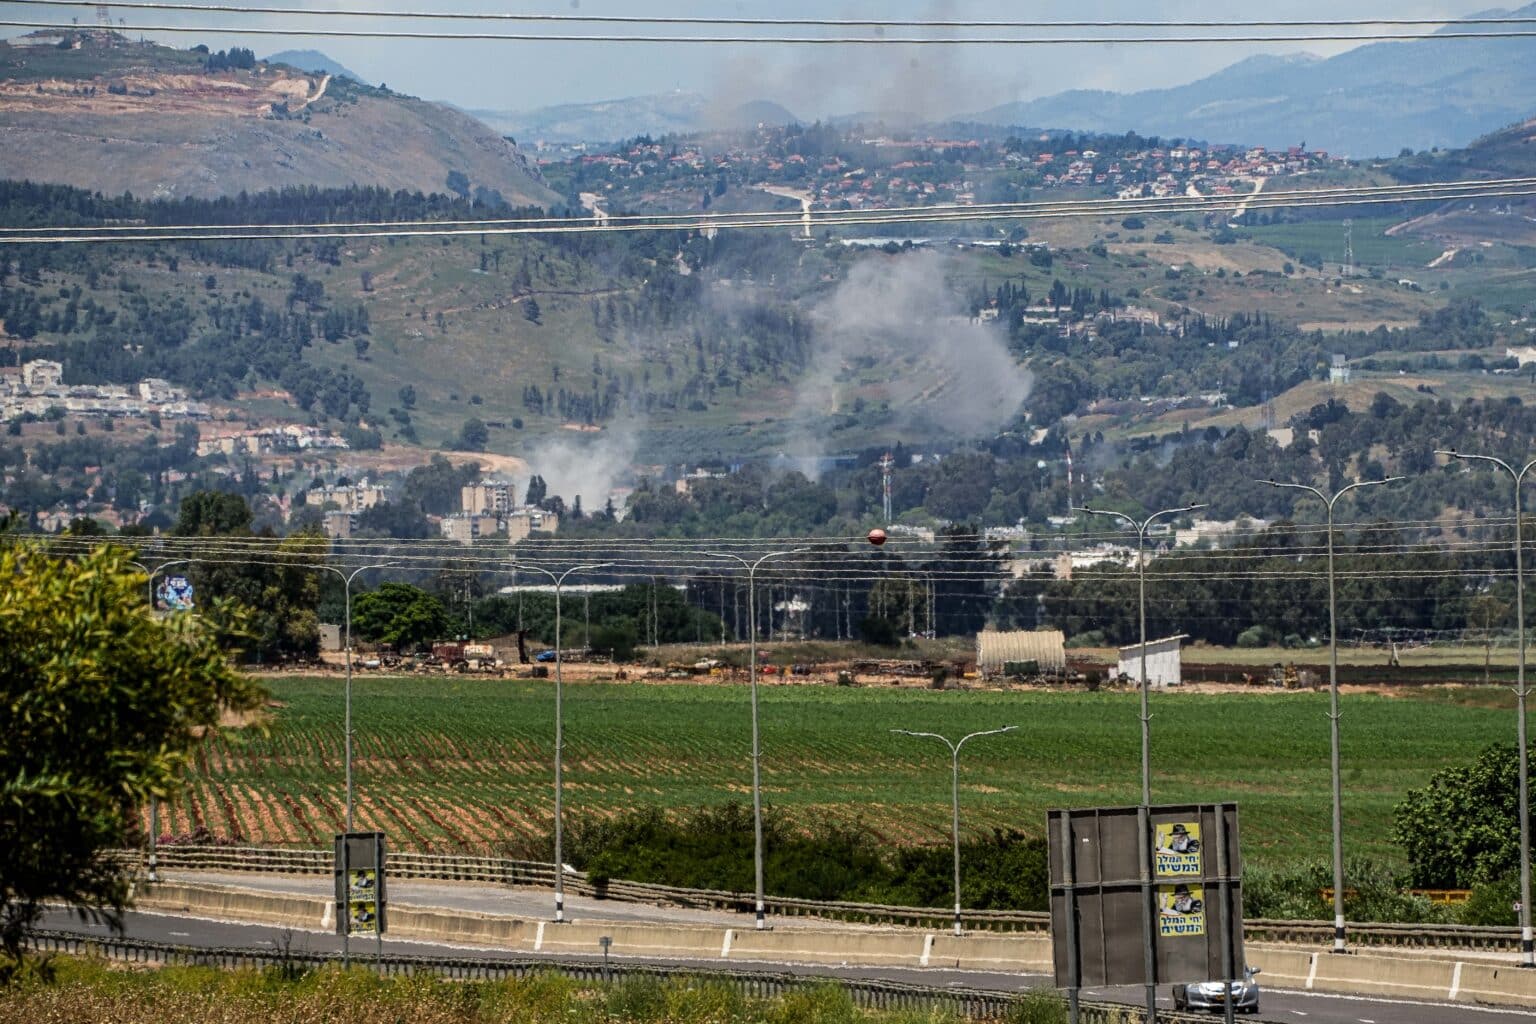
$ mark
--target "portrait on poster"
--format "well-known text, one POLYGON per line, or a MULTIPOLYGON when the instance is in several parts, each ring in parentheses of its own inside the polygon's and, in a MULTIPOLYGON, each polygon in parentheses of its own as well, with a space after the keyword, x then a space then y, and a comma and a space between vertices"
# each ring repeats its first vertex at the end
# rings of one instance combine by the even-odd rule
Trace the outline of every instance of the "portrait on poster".
POLYGON ((1206 922, 1203 885, 1158 886, 1158 918, 1159 934, 1164 937, 1181 937, 1202 936, 1206 934, 1206 922))
POLYGON ((1154 846, 1155 876, 1161 878, 1198 877, 1202 875, 1201 840, 1201 825, 1197 822, 1173 822, 1154 824, 1154 846))

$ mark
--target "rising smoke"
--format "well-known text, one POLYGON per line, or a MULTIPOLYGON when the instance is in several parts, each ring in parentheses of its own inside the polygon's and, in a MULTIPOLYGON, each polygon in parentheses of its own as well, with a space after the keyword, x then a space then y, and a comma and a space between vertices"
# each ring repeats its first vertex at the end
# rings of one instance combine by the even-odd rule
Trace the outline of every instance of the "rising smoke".
POLYGON ((947 258, 927 249, 892 255, 872 255, 858 262, 835 292, 812 309, 815 352, 800 389, 793 416, 800 429, 793 456, 823 455, 826 418, 848 408, 860 394, 876 393, 892 408, 895 432, 962 439, 994 434, 1011 420, 1030 393, 1033 378, 1008 352, 1001 330, 994 325, 972 323, 961 298, 946 281, 947 258), (859 377, 865 374, 879 384, 862 385, 859 377))
POLYGON ((639 424, 619 421, 599 432, 553 437, 538 442, 525 454, 531 473, 543 476, 551 495, 559 495, 569 507, 579 495, 585 512, 600 511, 611 492, 631 475, 631 467, 638 450, 639 424))

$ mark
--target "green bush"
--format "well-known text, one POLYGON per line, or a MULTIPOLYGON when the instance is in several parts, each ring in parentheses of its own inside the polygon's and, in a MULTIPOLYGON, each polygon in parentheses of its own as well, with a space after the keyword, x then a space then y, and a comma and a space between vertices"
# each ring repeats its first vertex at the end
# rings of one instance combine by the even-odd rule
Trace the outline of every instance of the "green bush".
POLYGON ((1240 648, 1256 648, 1268 646, 1272 643, 1273 632, 1263 625, 1253 625, 1239 633, 1236 639, 1236 646, 1240 648))
POLYGON ((1018 1002, 1012 1006, 1003 1018, 1004 1024, 1067 1024, 1069 1019, 1067 1005, 1062 996, 1053 989, 1039 988, 1031 990, 1018 1002))
MULTIPOLYGON (((754 886, 752 813, 749 805, 730 803, 670 817, 658 808, 647 808, 614 818, 572 821, 566 829, 566 857, 599 884, 614 878, 686 887, 750 893, 754 886)), ((794 827, 771 806, 764 814, 765 880, 770 893, 793 898, 854 901, 914 906, 948 906, 953 899, 952 851, 949 845, 889 849, 863 825, 821 824, 807 831, 794 827)), ((1045 840, 999 829, 988 836, 962 842, 963 904, 972 909, 1046 910, 1048 883, 1045 840)))
MULTIPOLYGON (((1243 885, 1244 916, 1251 918, 1326 920, 1333 917, 1332 897, 1326 894, 1333 884, 1331 862, 1317 861, 1310 864, 1279 870, 1252 868, 1246 870, 1243 885)), ((1353 921, 1391 921, 1411 923, 1447 922, 1453 915, 1449 909, 1408 893, 1408 878, 1396 874, 1385 866, 1368 858, 1345 857, 1346 916, 1353 921)))
POLYGON ((1476 885, 1472 889, 1470 899, 1460 909, 1459 915, 1461 923, 1479 926, 1516 926, 1519 922, 1514 906, 1519 899, 1520 889, 1518 874, 1512 874, 1497 880, 1476 885))

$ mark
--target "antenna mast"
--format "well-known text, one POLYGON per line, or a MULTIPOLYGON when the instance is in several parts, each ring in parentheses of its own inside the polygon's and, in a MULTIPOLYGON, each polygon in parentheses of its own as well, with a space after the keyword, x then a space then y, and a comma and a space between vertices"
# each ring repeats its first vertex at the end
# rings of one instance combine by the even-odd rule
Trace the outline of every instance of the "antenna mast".
POLYGON ((882 472, 882 492, 884 521, 889 525, 892 521, 892 474, 895 464, 895 460, 891 453, 887 451, 878 464, 882 472))

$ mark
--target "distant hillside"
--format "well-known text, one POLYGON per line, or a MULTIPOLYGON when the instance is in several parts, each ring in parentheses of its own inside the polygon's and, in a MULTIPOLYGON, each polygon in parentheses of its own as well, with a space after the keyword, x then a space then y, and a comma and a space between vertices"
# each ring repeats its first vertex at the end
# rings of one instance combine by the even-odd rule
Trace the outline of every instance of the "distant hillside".
MULTIPOLYGON (((1522 177, 1536 176, 1536 117, 1481 138, 1465 149, 1423 154, 1393 162, 1388 168, 1395 177, 1407 183, 1435 180, 1522 177)), ((1394 229, 1395 233, 1435 237, 1454 247, 1479 247, 1488 242, 1501 242, 1512 245, 1536 246, 1536 203, 1527 197, 1478 202, 1455 202, 1419 215, 1394 229)))
POLYGON ((270 64, 284 64, 299 70, 350 78, 360 84, 371 85, 368 79, 332 59, 324 53, 314 50, 286 50, 269 56, 264 60, 270 64))
POLYGON ((497 192, 512 205, 549 205, 558 200, 516 147, 471 117, 452 109, 322 74, 303 73, 250 60, 246 50, 240 66, 208 71, 206 54, 132 42, 115 33, 74 34, 71 49, 57 46, 58 33, 34 46, 25 37, 0 46, 0 177, 69 184, 110 194, 213 197, 295 185, 340 186, 362 184, 428 192, 444 192, 449 172, 462 172, 474 188, 497 192))
POLYGON ((473 114, 509 136, 529 142, 540 141, 552 143, 610 142, 641 135, 687 134, 707 130, 738 130, 755 128, 758 124, 786 125, 799 122, 794 114, 775 102, 760 100, 723 108, 711 104, 706 97, 694 93, 678 92, 589 103, 557 105, 524 112, 473 110, 473 114))
MULTIPOLYGON (((1326 60, 1311 56, 1255 56, 1189 85, 1125 94, 1078 89, 1027 102, 1010 103, 959 119, 1085 131, 1142 133, 1271 146, 1294 145, 1304 140, 1309 147, 1357 157, 1396 155, 1403 148, 1455 147, 1528 116, 1536 102, 1536 38, 1507 38, 1373 43, 1326 60)), ((1511 13, 1514 17, 1536 17, 1536 3, 1511 13)))

